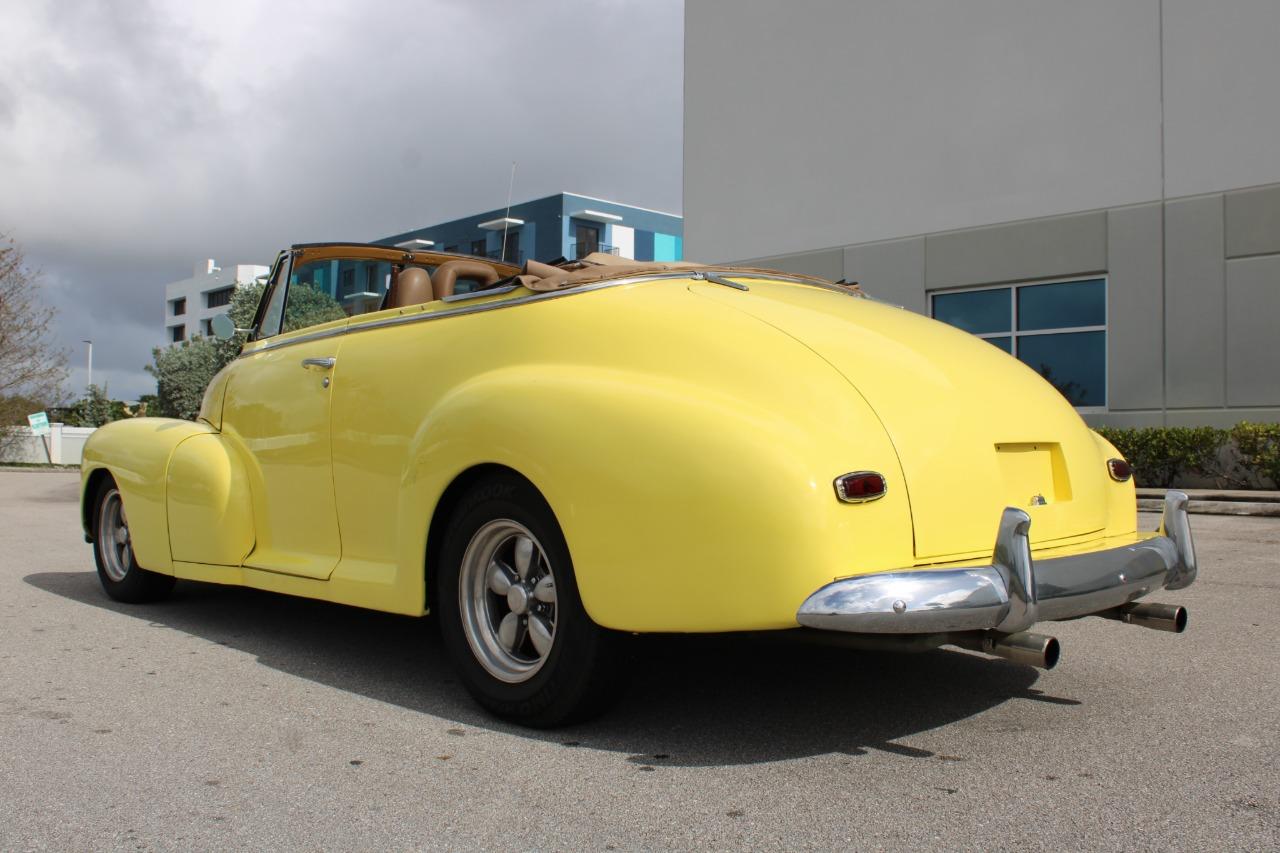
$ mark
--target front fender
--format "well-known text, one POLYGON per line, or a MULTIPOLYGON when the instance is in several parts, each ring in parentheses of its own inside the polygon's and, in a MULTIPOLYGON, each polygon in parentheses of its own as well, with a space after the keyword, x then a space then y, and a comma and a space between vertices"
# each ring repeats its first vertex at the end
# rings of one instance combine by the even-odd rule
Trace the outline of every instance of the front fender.
POLYGON ((85 444, 81 466, 81 504, 86 536, 93 535, 90 519, 91 503, 103 470, 111 475, 120 490, 129 525, 131 539, 138 564, 151 571, 173 575, 166 509, 166 480, 169 461, 176 447, 188 437, 215 432, 208 424, 165 418, 135 418, 110 423, 94 431, 85 444))
MULTIPOLYGON (((598 625, 627 631, 721 631, 793 627, 798 607, 813 590, 837 577, 911 560, 911 522, 905 489, 892 490, 883 500, 856 506, 837 502, 832 485, 835 476, 864 467, 879 470, 898 485, 903 481, 895 452, 873 414, 839 377, 798 379, 763 396, 640 372, 579 365, 550 370, 528 365, 486 373, 453 390, 430 414, 416 434, 402 519, 421 518, 457 474, 480 462, 502 464, 523 474, 546 496, 565 534, 584 605, 598 625), (816 412, 807 382, 826 383, 825 404, 816 412)), ((401 565, 423 554, 420 540, 408 544, 401 565)))

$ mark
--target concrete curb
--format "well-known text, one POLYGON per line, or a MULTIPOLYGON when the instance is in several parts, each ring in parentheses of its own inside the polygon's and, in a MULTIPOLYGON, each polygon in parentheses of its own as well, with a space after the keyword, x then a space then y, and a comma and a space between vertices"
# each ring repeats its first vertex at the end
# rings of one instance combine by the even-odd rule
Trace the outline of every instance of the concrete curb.
MULTIPOLYGON (((1254 502, 1271 503, 1280 503, 1280 491, 1266 490, 1189 489, 1181 489, 1193 500, 1254 502)), ((1136 489, 1138 498, 1162 499, 1167 490, 1160 488, 1144 488, 1136 489)))
MULTIPOLYGON (((1190 499, 1187 508, 1189 513, 1196 514, 1227 515, 1269 517, 1280 517, 1280 492, 1271 491, 1184 489, 1190 499)), ((1147 512, 1162 512, 1164 489, 1141 488, 1137 490, 1139 511, 1147 512)))
POLYGON ((0 472, 7 473, 39 473, 43 474, 52 473, 56 474, 79 473, 79 466, 33 466, 29 467, 19 466, 6 466, 0 465, 0 472))

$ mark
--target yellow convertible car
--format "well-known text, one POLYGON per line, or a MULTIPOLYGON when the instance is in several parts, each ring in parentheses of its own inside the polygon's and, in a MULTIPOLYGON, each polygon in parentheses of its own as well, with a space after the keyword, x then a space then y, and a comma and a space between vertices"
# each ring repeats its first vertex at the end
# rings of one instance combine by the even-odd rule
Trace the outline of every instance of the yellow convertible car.
POLYGON ((245 334, 242 352, 209 384, 197 422, 143 417, 108 424, 89 439, 82 468, 83 523, 107 594, 126 602, 161 598, 178 579, 240 585, 404 614, 435 613, 461 679, 484 707, 531 725, 554 725, 601 709, 624 673, 619 638, 643 632, 804 631, 877 647, 927 648, 950 644, 1048 668, 1058 660, 1058 641, 1027 630, 1039 622, 1094 615, 1176 632, 1187 624, 1183 608, 1137 600, 1194 581, 1196 562, 1183 493, 1169 492, 1158 532, 1139 532, 1130 468, 1046 380, 996 347, 957 329, 867 297, 855 286, 759 269, 635 262, 598 254, 573 263, 513 267, 489 260, 357 244, 306 244, 278 257, 250 329, 233 330, 219 317, 218 335, 245 334), (301 309, 318 293, 346 310, 315 325, 301 309))

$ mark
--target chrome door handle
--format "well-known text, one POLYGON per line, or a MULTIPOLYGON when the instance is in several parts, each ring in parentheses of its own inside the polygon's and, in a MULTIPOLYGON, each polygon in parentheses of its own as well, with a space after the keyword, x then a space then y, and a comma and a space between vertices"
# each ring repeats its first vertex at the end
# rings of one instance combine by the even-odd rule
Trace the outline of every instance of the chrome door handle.
POLYGON ((336 365, 336 359, 332 357, 323 357, 319 358, 306 358, 301 361, 302 368, 317 368, 323 370, 330 370, 336 365))

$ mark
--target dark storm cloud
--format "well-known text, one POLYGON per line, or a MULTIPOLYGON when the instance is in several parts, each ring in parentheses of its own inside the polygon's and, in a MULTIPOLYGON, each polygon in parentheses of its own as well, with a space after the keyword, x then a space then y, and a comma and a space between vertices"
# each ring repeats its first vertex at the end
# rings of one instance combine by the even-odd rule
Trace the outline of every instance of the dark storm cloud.
POLYGON ((109 378, 113 395, 130 396, 150 390, 142 366, 162 334, 163 284, 189 275, 194 261, 211 256, 221 263, 268 263, 278 247, 296 241, 373 238, 504 204, 511 160, 520 162, 514 194, 517 201, 565 189, 678 212, 681 192, 682 8, 678 2, 471 2, 290 4, 33 3, 10 6, 0 47, 0 227, 25 245, 30 260, 44 270, 49 299, 59 307, 61 340, 72 352, 73 386, 83 382, 83 337, 95 340, 95 379, 109 378))

